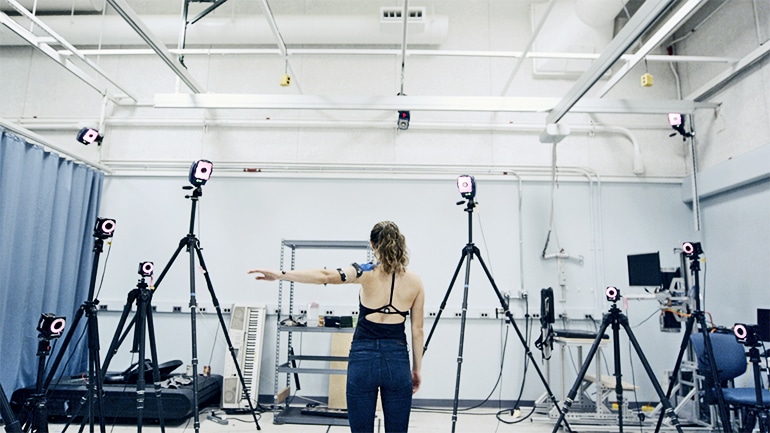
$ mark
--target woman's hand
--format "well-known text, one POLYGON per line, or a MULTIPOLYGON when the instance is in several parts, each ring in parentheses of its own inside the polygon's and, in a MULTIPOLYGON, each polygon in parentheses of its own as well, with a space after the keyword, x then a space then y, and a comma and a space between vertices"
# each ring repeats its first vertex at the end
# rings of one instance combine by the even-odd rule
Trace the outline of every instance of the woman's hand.
POLYGON ((256 280, 272 281, 276 281, 281 279, 282 274, 283 273, 267 269, 255 269, 248 271, 248 274, 256 274, 255 277, 256 280))
POLYGON ((412 382, 413 386, 412 389, 412 393, 414 394, 419 390, 421 383, 421 373, 418 371, 412 371, 412 382))

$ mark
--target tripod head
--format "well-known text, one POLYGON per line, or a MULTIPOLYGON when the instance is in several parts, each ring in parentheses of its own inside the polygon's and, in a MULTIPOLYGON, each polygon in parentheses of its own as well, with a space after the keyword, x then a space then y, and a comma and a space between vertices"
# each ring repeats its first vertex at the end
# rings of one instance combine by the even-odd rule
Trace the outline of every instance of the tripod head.
POLYGON ((202 186, 198 186, 194 187, 189 185, 186 185, 181 188, 184 190, 192 190, 192 193, 188 195, 185 195, 185 198, 188 199, 197 200, 199 196, 200 198, 202 195, 202 186))

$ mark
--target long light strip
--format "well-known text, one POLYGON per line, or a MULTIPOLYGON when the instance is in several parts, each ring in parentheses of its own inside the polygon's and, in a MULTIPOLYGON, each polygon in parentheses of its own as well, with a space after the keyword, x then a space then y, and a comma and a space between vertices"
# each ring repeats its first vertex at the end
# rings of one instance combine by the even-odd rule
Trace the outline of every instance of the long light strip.
POLYGON ((703 0, 689 0, 676 11, 643 45, 609 80, 600 91, 599 98, 607 94, 631 69, 644 59, 649 52, 658 47, 660 43, 681 25, 689 16, 700 8, 706 2, 703 0))

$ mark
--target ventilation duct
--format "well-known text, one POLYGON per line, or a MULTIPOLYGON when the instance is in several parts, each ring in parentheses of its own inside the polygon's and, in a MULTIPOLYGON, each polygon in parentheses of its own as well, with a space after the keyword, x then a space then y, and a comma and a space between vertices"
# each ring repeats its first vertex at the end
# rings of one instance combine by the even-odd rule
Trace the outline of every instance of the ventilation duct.
MULTIPOLYGON (((533 44, 533 50, 540 52, 549 52, 587 54, 602 53, 614 36, 614 19, 623 10, 624 4, 629 0, 559 0, 552 9, 533 44)), ((533 59, 533 70, 535 75, 552 76, 574 76, 582 74, 589 68, 594 59, 566 59, 553 58, 549 59, 533 59)), ((547 10, 547 4, 533 3, 531 11, 533 29, 540 22, 547 10)))
MULTIPOLYGON (((403 21, 383 22, 379 16, 331 16, 313 15, 275 17, 286 45, 320 46, 327 45, 401 45, 403 21)), ((275 38, 264 16, 255 15, 226 18, 208 17, 188 27, 185 47, 191 48, 203 46, 275 46, 275 38)), ((121 17, 110 15, 41 16, 45 23, 75 46, 91 45, 114 46, 144 46, 144 42, 121 17)), ((422 15, 417 23, 408 20, 408 45, 439 45, 446 40, 448 31, 448 18, 444 16, 428 16, 422 15)), ((179 39, 178 33, 181 26, 181 17, 170 15, 152 15, 140 17, 153 34, 170 47, 176 47, 179 39)), ((23 41, 0 28, 0 45, 24 45, 23 41)), ((14 17, 21 25, 26 25, 24 18, 14 17)))
MULTIPOLYGON (((36 12, 55 13, 55 12, 68 13, 78 12, 79 13, 86 13, 101 12, 104 2, 99 0, 46 0, 42 1, 38 0, 18 0, 19 3, 24 6, 27 10, 32 11, 34 6, 36 12)), ((0 1, 0 11, 7 12, 14 12, 14 8, 5 1, 0 1)))

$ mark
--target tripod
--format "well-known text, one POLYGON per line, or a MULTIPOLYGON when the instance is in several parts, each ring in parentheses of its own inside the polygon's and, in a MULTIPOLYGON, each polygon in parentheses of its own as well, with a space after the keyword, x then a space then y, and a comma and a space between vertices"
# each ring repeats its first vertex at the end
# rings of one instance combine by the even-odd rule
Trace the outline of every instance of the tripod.
POLYGON ((7 433, 23 433, 19 422, 15 417, 11 409, 6 395, 1 384, 0 386, 0 414, 5 425, 5 429, 7 433))
MULTIPOLYGON (((705 313, 701 311, 700 298, 699 275, 700 266, 699 255, 702 252, 699 244, 692 247, 692 254, 681 253, 685 256, 689 255, 691 260, 690 268, 693 273, 693 297, 695 300, 695 309, 687 319, 684 334, 681 343, 675 366, 669 378, 669 383, 665 398, 669 399, 674 388, 682 362, 684 354, 687 349, 694 325, 694 321, 698 321, 699 329, 703 337, 705 353, 708 358, 710 367, 710 373, 715 383, 719 383, 718 374, 714 360, 714 355, 713 348, 705 319, 705 313)), ((723 429, 725 433, 732 433, 729 416, 721 387, 716 386, 715 389, 717 404, 723 429)), ((662 419, 664 414, 661 413, 658 418, 655 431, 657 433, 661 427, 662 419)))
MULTIPOLYGON (((67 348, 84 314, 87 319, 86 325, 88 346, 88 375, 87 390, 75 415, 77 415, 84 404, 88 403, 88 417, 83 419, 83 424, 88 420, 90 431, 94 432, 94 419, 98 414, 99 420, 100 432, 105 433, 106 429, 104 419, 102 415, 103 405, 103 377, 100 373, 99 338, 97 313, 99 300, 95 299, 95 289, 99 259, 100 255, 103 251, 104 239, 111 237, 114 231, 114 220, 106 219, 98 219, 93 234, 95 240, 93 250, 93 257, 88 296, 85 302, 78 309, 71 325, 59 349, 48 374, 35 393, 44 397, 36 404, 41 406, 39 410, 45 411, 46 400, 44 398, 67 348)), ((46 417, 42 417, 37 423, 47 423, 46 417)))
POLYGON ((25 408, 30 412, 23 416, 24 422, 23 429, 26 431, 32 430, 34 432, 48 433, 46 402, 46 395, 44 385, 45 370, 46 358, 50 353, 51 348, 50 344, 51 336, 41 331, 38 337, 38 348, 36 354, 38 358, 38 364, 36 386, 35 392, 25 404, 25 408))
POLYGON ((588 353, 585 361, 577 377, 564 402, 564 408, 551 433, 556 433, 569 411, 592 360, 595 355, 608 326, 612 325, 613 337, 614 361, 614 375, 616 379, 615 389, 618 401, 618 412, 619 432, 623 433, 623 387, 621 379, 620 346, 619 335, 620 325, 624 329, 640 360, 663 406, 665 414, 669 416, 678 433, 683 432, 676 415, 668 399, 663 392, 629 325, 627 317, 620 310, 616 304, 620 297, 619 292, 613 287, 612 297, 608 287, 608 299, 613 303, 608 313, 604 315, 600 328, 597 332, 596 338, 588 353))
POLYGON ((198 408, 198 370, 196 317, 197 305, 195 282, 195 261, 196 255, 205 279, 207 287, 217 314, 221 328, 244 392, 244 397, 247 401, 257 430, 261 430, 251 397, 239 364, 237 355, 227 329, 219 302, 214 291, 212 282, 202 254, 199 241, 194 233, 195 214, 198 200, 202 195, 202 189, 200 185, 194 187, 184 186, 186 190, 193 189, 191 194, 184 197, 191 199, 191 208, 189 228, 188 234, 181 239, 177 248, 157 279, 155 285, 156 289, 184 247, 189 255, 189 275, 190 299, 189 303, 190 311, 192 341, 192 365, 193 377, 194 425, 195 433, 199 433, 200 427, 198 408))
POLYGON ((130 326, 122 333, 128 316, 132 309, 132 304, 136 303, 136 313, 131 323, 135 325, 133 345, 131 351, 138 354, 139 360, 137 367, 138 374, 136 386, 137 416, 137 431, 141 433, 143 424, 143 413, 145 400, 146 374, 145 358, 146 350, 146 334, 150 335, 150 346, 153 381, 161 431, 165 432, 160 382, 160 376, 151 303, 152 292, 145 281, 145 276, 151 276, 142 273, 142 266, 139 267, 141 277, 136 288, 130 291, 107 355, 101 375, 105 377, 107 369, 112 358, 128 334, 130 326))
POLYGON ((751 344, 748 354, 752 367, 754 381, 756 402, 755 407, 747 410, 747 415, 741 430, 743 432, 752 432, 755 423, 758 423, 759 433, 770 433, 770 410, 763 401, 763 390, 761 376, 761 363, 760 353, 758 348, 759 344, 755 336, 753 344, 751 344))
MULTIPOLYGON (((465 202, 466 206, 464 210, 468 215, 468 242, 463 249, 461 257, 452 278, 447 291, 442 301, 434 322, 426 340, 423 351, 426 352, 431 339, 446 305, 463 263, 465 262, 465 273, 458 358, 457 359, 457 367, 456 382, 453 402, 452 423, 452 432, 455 432, 458 408, 459 392, 464 345, 464 339, 468 301, 468 292, 470 277, 471 261, 475 255, 481 265, 505 313, 507 321, 511 324, 519 338, 529 360, 537 372, 545 388, 550 400, 561 414, 558 403, 549 386, 547 381, 534 358, 525 338, 519 329, 509 309, 509 304, 496 285, 486 265, 480 255, 479 249, 472 243, 472 214, 476 203, 471 195, 465 202)), ((567 430, 572 432, 567 423, 567 430)), ((457 205, 464 204, 461 200, 457 205)))

